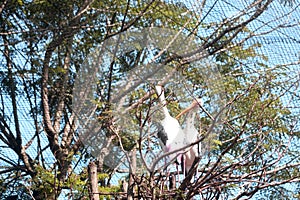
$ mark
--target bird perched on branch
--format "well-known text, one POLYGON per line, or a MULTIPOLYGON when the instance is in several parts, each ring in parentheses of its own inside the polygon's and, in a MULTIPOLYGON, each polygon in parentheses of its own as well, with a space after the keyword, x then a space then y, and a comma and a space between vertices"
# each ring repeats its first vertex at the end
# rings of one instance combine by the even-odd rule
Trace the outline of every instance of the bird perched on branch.
POLYGON ((170 152, 174 151, 178 149, 183 149, 169 156, 170 160, 172 160, 176 157, 177 162, 181 164, 183 173, 187 174, 191 168, 196 158, 199 157, 200 151, 200 144, 190 145, 198 140, 198 131, 195 127, 195 120, 196 112, 202 105, 202 101, 199 99, 195 99, 189 107, 184 110, 175 118, 171 116, 166 106, 167 104, 165 97, 164 91, 162 86, 156 86, 155 88, 160 102, 162 105, 162 110, 164 115, 164 119, 160 122, 162 123, 158 126, 158 136, 159 138, 165 146, 166 152, 170 152), (178 120, 183 114, 186 114, 185 128, 183 130, 178 121, 178 120), (181 148, 188 147, 185 149, 181 148))
MULTIPOLYGON (((185 123, 185 128, 183 129, 184 137, 184 146, 188 146, 197 141, 198 137, 198 131, 195 127, 195 118, 197 110, 202 106, 202 102, 201 99, 195 99, 189 107, 184 110, 178 115, 177 114, 176 119, 178 119, 183 115, 187 113, 185 123)), ((183 156, 183 158, 184 162, 181 164, 185 165, 183 167, 186 175, 188 173, 192 166, 196 158, 199 157, 201 149, 200 143, 198 143, 188 148, 183 156)))
MULTIPOLYGON (((164 115, 164 119, 160 122, 161 126, 158 127, 158 136, 159 138, 165 146, 165 150, 166 152, 170 152, 174 151, 183 147, 184 134, 182 129, 177 119, 171 116, 166 106, 167 106, 167 101, 166 101, 163 87, 159 85, 155 87, 157 95, 158 95, 160 103, 162 104, 162 110, 164 115)), ((170 155, 169 157, 171 161, 175 159, 176 156, 178 162, 180 162, 181 158, 182 150, 180 154, 180 152, 174 152, 176 153, 170 155)))

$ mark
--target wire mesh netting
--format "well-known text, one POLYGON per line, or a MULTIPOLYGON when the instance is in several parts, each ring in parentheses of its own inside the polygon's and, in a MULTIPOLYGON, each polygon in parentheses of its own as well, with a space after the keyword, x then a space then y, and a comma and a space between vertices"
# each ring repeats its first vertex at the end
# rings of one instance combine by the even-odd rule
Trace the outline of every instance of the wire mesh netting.
MULTIPOLYGON (((299 34, 300 30, 300 4, 295 2, 291 5, 285 5, 279 1, 275 1, 257 18, 250 22, 247 26, 247 31, 240 34, 232 41, 232 45, 244 45, 245 48, 256 45, 255 50, 259 56, 249 59, 239 60, 243 73, 251 75, 264 76, 268 74, 268 70, 277 73, 276 81, 278 85, 274 85, 272 90, 278 95, 283 103, 283 108, 287 108, 292 112, 295 117, 290 123, 295 126, 294 131, 299 133, 300 129, 300 125, 297 118, 300 114, 300 91, 299 87, 300 77, 300 38, 299 34), (263 68, 256 63, 265 64, 269 68, 263 68)), ((50 166, 56 161, 49 148, 48 139, 43 127, 42 117, 32 115, 33 104, 40 105, 40 90, 34 91, 36 97, 36 102, 32 102, 29 92, 25 90, 31 87, 26 80, 39 79, 43 76, 39 72, 34 75, 30 74, 21 74, 14 79, 17 86, 16 105, 13 104, 12 96, 5 87, 0 87, 1 104, 2 102, 0 118, 4 119, 6 125, 2 125, 4 130, 8 131, 9 126, 12 135, 16 136, 17 128, 22 134, 22 145, 31 144, 26 151, 31 157, 35 158, 42 159, 50 166), (17 113, 14 112, 14 106, 17 106, 17 113)), ((250 1, 238 0, 239 1, 213 0, 203 3, 199 1, 174 1, 174 10, 179 6, 183 6, 197 13, 193 16, 201 15, 202 16, 199 20, 203 25, 196 34, 195 38, 207 42, 202 38, 207 38, 211 34, 219 30, 218 24, 226 23, 230 24, 227 28, 241 22, 250 19, 256 7, 252 5, 250 1)), ((19 161, 18 155, 2 140, 0 143, 0 154, 2 158, 0 161, 0 168, 5 169, 11 166, 10 162, 16 165, 19 161)), ((17 47, 13 60, 16 66, 15 72, 19 70, 31 69, 25 54, 21 51, 26 45, 21 42, 17 47)), ((0 57, 1 84, 5 83, 8 79, 4 75, 7 71, 5 56, 0 57)), ((120 175, 117 175, 112 182, 116 185, 119 181, 120 175)), ((86 161, 76 166, 86 165, 86 161)), ((4 48, 1 44, 1 51, 4 48)), ((187 33, 192 30, 186 30, 187 33)))

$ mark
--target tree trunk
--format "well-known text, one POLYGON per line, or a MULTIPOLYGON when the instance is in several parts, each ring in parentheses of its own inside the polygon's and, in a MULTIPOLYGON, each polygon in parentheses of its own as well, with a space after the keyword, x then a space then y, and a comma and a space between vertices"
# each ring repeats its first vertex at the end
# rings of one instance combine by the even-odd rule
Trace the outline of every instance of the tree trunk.
POLYGON ((90 185, 89 189, 90 193, 90 199, 93 200, 99 200, 99 195, 98 184, 97 167, 97 165, 93 162, 91 161, 89 164, 88 168, 89 178, 90 185))
POLYGON ((127 198, 128 200, 132 200, 134 196, 134 183, 135 185, 134 181, 133 176, 135 176, 136 170, 136 149, 133 149, 131 153, 131 157, 130 170, 129 182, 128 187, 129 187, 127 193, 127 198))

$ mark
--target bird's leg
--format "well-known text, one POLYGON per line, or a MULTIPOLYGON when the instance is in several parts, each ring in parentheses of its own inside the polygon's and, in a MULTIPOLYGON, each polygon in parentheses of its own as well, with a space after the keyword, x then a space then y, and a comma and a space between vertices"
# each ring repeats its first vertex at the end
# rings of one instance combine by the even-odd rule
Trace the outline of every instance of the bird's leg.
POLYGON ((166 183, 166 179, 164 177, 164 173, 162 173, 164 172, 160 173, 160 177, 162 177, 161 181, 162 179, 160 186, 160 190, 163 194, 164 192, 164 187, 166 183))
POLYGON ((172 174, 168 176, 169 178, 169 189, 171 190, 176 188, 176 176, 175 178, 174 174, 172 174))
POLYGON ((180 182, 180 177, 179 164, 180 166, 182 171, 184 167, 184 162, 182 162, 184 159, 182 154, 180 154, 176 156, 179 156, 177 157, 175 162, 176 166, 177 175, 178 179, 178 182, 180 182))
POLYGON ((185 154, 181 155, 181 165, 182 175, 183 173, 186 177, 186 172, 185 159, 185 155, 183 155, 185 154))
MULTIPOLYGON (((177 177, 179 183, 180 179, 179 181, 180 177, 179 169, 179 165, 176 161, 176 163, 177 177)), ((176 180, 176 178, 174 179, 176 180)), ((176 182, 178 181, 174 181, 176 182)))
POLYGON ((166 182, 167 188, 168 186, 167 183, 168 185, 168 180, 169 174, 170 174, 168 170, 166 169, 165 173, 164 174, 166 178, 166 182))

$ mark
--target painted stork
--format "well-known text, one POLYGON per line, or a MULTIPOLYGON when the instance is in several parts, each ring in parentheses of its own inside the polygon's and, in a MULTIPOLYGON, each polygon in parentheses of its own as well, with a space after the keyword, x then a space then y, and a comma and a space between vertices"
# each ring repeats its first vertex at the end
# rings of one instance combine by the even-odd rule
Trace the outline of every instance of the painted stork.
MULTIPOLYGON (((165 146, 165 151, 167 152, 171 152, 181 148, 185 145, 183 144, 184 138, 184 133, 177 119, 171 116, 166 106, 167 104, 165 97, 164 91, 162 86, 155 86, 156 91, 159 98, 160 103, 162 104, 162 108, 164 116, 164 118, 160 123, 159 127, 158 128, 158 136, 162 142, 165 146)), ((176 157, 178 162, 180 162, 182 152, 177 152, 175 153, 170 155, 169 157, 171 161, 173 161, 176 157)))
MULTIPOLYGON (((198 130, 195 128, 194 123, 195 118, 197 110, 198 110, 201 104, 202 107, 202 101, 199 99, 195 99, 189 107, 184 110, 178 115, 177 114, 176 119, 180 119, 178 118, 186 113, 188 113, 187 114, 185 122, 185 128, 183 129, 184 135, 184 146, 187 146, 197 141, 198 137, 198 130)), ((200 143, 198 145, 194 145, 188 149, 184 155, 183 156, 183 166, 185 174, 187 174, 191 168, 195 159, 195 158, 199 157, 200 152, 201 148, 200 143)))

